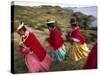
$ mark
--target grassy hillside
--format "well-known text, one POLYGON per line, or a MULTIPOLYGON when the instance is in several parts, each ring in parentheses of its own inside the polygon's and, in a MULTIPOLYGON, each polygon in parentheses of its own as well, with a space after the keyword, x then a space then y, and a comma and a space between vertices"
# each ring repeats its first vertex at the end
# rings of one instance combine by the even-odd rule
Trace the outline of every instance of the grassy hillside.
MULTIPOLYGON (((36 6, 32 7, 24 6, 15 6, 14 13, 14 20, 17 21, 23 21, 28 27, 32 27, 31 28, 35 34, 37 38, 45 49, 46 48, 45 44, 46 46, 45 40, 47 36, 48 38, 48 32, 46 24, 47 19, 56 20, 58 23, 58 25, 57 25, 60 29, 63 37, 65 41, 65 45, 67 49, 68 45, 68 42, 66 42, 66 38, 65 36, 70 29, 70 26, 69 21, 71 17, 71 15, 75 12, 71 11, 73 10, 67 9, 66 10, 58 6, 36 6)), ((68 54, 66 54, 66 57, 64 61, 60 63, 53 63, 51 66, 51 67, 49 71, 53 71, 66 70, 73 70, 82 69, 82 67, 83 67, 86 60, 86 58, 84 58, 81 60, 76 62, 71 60, 72 59, 68 58, 68 54)), ((26 73, 27 71, 27 69, 24 63, 24 59, 23 61, 18 51, 19 50, 19 46, 18 46, 20 39, 20 38, 16 32, 14 32, 14 60, 15 73, 26 73)), ((82 29, 81 31, 84 36, 85 36, 86 40, 87 44, 88 42, 88 47, 91 49, 92 46, 95 41, 96 41, 97 37, 97 31, 92 29, 88 29, 86 30, 82 29)), ((14 24, 14 30, 15 30, 19 23, 18 22, 14 24)))
POLYGON ((29 24, 27 25, 35 29, 41 28, 40 29, 47 27, 46 24, 47 19, 56 20, 61 28, 62 29, 64 27, 69 27, 69 22, 71 14, 72 16, 72 11, 68 10, 70 11, 67 11, 58 6, 53 6, 55 7, 51 6, 45 6, 31 7, 17 6, 15 6, 15 12, 14 10, 15 14, 14 13, 15 20, 19 20, 25 22, 27 24, 29 24))

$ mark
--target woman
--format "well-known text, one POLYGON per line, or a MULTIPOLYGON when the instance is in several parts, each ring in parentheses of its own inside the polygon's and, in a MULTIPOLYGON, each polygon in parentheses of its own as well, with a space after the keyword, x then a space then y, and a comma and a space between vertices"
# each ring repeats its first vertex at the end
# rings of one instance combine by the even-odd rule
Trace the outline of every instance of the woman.
POLYGON ((46 52, 40 43, 32 32, 26 29, 26 26, 25 28, 24 23, 23 23, 17 28, 17 32, 21 37, 20 49, 19 50, 22 56, 25 60, 25 63, 30 73, 31 72, 35 72, 48 71, 49 69, 50 64, 52 63, 52 59, 46 52))
POLYGON ((93 48, 92 48, 90 53, 89 54, 88 58, 84 67, 84 69, 96 69, 97 67, 97 44, 98 43, 94 44, 93 48))
POLYGON ((88 56, 89 50, 86 43, 85 44, 85 39, 82 35, 80 31, 80 27, 79 26, 74 19, 70 19, 72 20, 70 21, 72 29, 71 30, 68 34, 68 38, 67 36, 69 43, 70 41, 69 53, 69 57, 76 61, 80 60, 80 59, 85 57, 88 56))
POLYGON ((61 34, 58 29, 55 25, 56 25, 55 22, 56 21, 49 21, 47 24, 50 34, 49 32, 49 38, 48 36, 47 40, 50 45, 52 50, 51 50, 50 54, 51 56, 54 60, 55 61, 61 61, 59 62, 63 61, 66 53, 66 50, 64 45, 64 41, 61 35, 61 34))

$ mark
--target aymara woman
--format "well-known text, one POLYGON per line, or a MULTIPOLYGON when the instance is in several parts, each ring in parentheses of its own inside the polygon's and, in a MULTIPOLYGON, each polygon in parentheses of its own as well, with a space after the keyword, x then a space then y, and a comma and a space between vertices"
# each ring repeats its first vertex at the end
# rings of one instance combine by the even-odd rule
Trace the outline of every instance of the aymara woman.
POLYGON ((24 25, 24 23, 23 23, 17 28, 17 32, 21 37, 21 41, 19 51, 21 55, 22 55, 25 60, 25 63, 30 73, 31 72, 37 72, 48 71, 49 69, 49 67, 52 62, 52 58, 47 54, 45 50, 35 36, 33 32, 29 31, 24 25))
POLYGON ((64 39, 63 39, 61 34, 59 30, 56 25, 56 22, 54 21, 48 21, 47 24, 49 31, 49 37, 47 39, 48 42, 52 48, 53 49, 51 53, 50 52, 51 57, 55 60, 53 61, 63 61, 66 53, 66 50, 64 44, 64 39))
POLYGON ((79 25, 77 24, 76 20, 72 18, 70 21, 71 27, 71 28, 70 32, 69 32, 67 37, 69 42, 70 42, 69 51, 69 57, 76 61, 80 60, 80 59, 85 57, 88 56, 89 50, 86 43, 84 36, 81 34, 79 25))

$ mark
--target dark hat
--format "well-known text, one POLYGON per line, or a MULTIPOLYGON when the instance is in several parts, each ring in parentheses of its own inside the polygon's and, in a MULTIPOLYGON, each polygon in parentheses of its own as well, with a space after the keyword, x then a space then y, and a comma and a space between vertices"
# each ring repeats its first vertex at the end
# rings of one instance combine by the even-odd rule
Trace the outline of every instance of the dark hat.
POLYGON ((70 20, 70 24, 77 24, 78 23, 75 18, 71 18, 70 20))

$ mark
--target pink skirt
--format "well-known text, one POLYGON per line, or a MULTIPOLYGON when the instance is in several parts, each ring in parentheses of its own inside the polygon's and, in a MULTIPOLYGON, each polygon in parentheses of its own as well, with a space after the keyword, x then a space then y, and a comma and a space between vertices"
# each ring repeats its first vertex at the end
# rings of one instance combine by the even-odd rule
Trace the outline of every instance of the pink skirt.
POLYGON ((47 53, 43 61, 39 61, 35 55, 34 53, 28 53, 25 57, 25 63, 30 73, 37 72, 41 72, 50 70, 49 69, 49 67, 53 60, 47 53))

